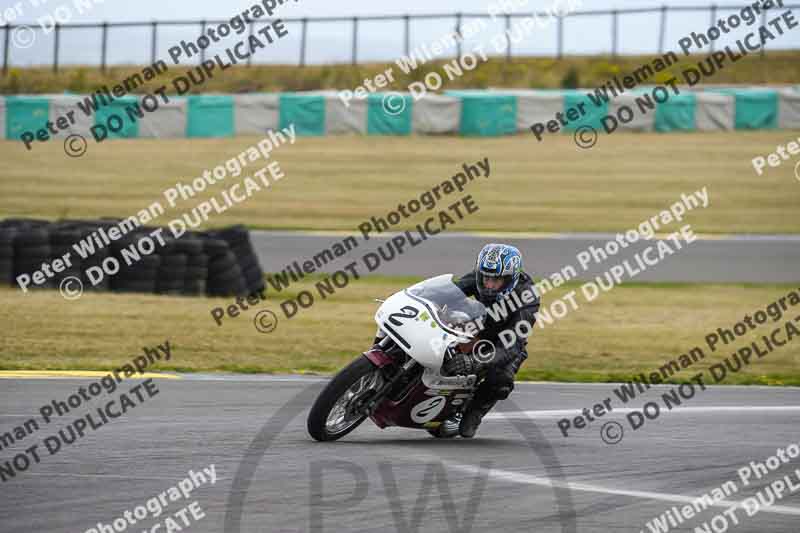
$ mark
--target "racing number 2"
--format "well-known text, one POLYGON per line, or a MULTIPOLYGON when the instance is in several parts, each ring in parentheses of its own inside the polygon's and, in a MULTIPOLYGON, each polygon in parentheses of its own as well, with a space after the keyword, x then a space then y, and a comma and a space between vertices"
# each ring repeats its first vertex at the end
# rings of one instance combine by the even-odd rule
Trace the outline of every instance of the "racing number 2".
POLYGON ((400 312, 391 313, 387 320, 390 323, 395 326, 400 326, 401 324, 400 319, 412 319, 417 317, 419 313, 419 309, 409 305, 405 305, 407 306, 402 307, 400 312))
POLYGON ((387 319, 384 325, 387 331, 394 335, 395 339, 406 348, 411 348, 410 344, 400 335, 391 326, 401 326, 400 318, 407 320, 416 318, 419 313, 418 309, 409 305, 407 305, 402 307, 400 312, 391 313, 387 319))

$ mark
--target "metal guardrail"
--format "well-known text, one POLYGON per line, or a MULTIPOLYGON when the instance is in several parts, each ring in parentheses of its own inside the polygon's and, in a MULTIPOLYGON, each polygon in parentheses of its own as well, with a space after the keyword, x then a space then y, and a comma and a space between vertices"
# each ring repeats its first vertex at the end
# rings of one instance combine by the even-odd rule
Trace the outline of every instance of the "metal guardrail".
MULTIPOLYGON (((458 13, 441 14, 348 16, 322 17, 282 18, 284 22, 301 23, 300 47, 298 65, 303 68, 307 63, 308 28, 310 24, 351 23, 351 42, 352 46, 350 61, 353 65, 358 64, 358 35, 360 22, 379 21, 399 21, 403 23, 403 35, 404 49, 406 56, 411 52, 410 39, 412 21, 441 19, 454 21, 453 31, 458 31, 464 18, 476 19, 493 18, 489 13, 458 13)), ((659 54, 665 53, 666 30, 669 12, 708 12, 710 25, 714 25, 719 11, 731 11, 743 9, 743 5, 711 5, 705 6, 663 6, 637 8, 576 11, 559 18, 556 27, 556 56, 562 59, 564 51, 565 29, 564 20, 570 18, 612 16, 611 43, 612 56, 617 57, 619 53, 619 19, 626 15, 660 13, 659 30, 659 54)), ((101 29, 100 67, 104 72, 107 68, 109 29, 151 27, 150 49, 151 64, 157 61, 158 28, 168 26, 197 26, 202 35, 208 25, 227 23, 227 20, 191 20, 54 24, 54 41, 52 69, 58 73, 61 32, 73 29, 101 29)), ((10 36, 14 29, 24 25, 7 24, 1 27, 4 32, 3 75, 7 73, 10 62, 10 36)), ((512 19, 528 17, 535 13, 495 14, 497 19, 504 19, 506 30, 511 29, 512 19)), ((249 31, 252 36, 257 28, 273 21, 249 22, 249 31)), ((506 50, 506 60, 510 61, 514 55, 510 41, 506 50)), ((767 23, 767 10, 762 12, 762 25, 767 23)), ((548 12, 535 12, 536 17, 550 16, 548 12)), ((784 5, 782 9, 800 8, 800 5, 784 5)), ((45 31, 40 27, 29 26, 30 30, 45 31)), ((201 61, 205 60, 205 50, 201 50, 201 61)), ((462 55, 460 40, 458 46, 458 56, 462 55)), ((248 57, 247 66, 252 65, 252 57, 248 57)), ((713 40, 710 51, 714 51, 713 40)))

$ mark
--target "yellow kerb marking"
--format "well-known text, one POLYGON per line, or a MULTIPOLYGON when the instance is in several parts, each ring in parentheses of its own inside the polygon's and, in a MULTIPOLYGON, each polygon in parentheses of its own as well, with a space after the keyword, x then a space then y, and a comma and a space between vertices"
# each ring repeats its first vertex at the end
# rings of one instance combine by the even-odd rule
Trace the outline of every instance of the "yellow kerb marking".
MULTIPOLYGON (((0 371, 0 379, 28 379, 51 378, 69 378, 74 377, 101 378, 112 372, 106 371, 83 371, 53 370, 51 371, 0 371)), ((149 373, 139 374, 138 372, 126 379, 145 379, 150 378, 173 379, 182 379, 181 376, 173 374, 149 373)), ((122 373, 119 377, 123 377, 122 373)))

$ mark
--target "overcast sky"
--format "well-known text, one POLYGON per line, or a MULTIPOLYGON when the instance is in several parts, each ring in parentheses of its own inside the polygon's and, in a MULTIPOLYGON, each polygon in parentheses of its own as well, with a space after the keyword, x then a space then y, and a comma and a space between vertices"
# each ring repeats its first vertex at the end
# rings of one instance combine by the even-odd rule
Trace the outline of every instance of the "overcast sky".
MULTIPOLYGON (((70 22, 110 22, 227 19, 253 5, 256 0, 102 0, 81 14, 75 6, 75 0, 0 0, 0 14, 5 22, 5 9, 18 3, 23 13, 13 23, 38 27, 37 21, 57 11, 69 14, 70 22)), ((275 16, 288 18, 372 15, 485 13, 499 0, 408 0, 404 2, 382 3, 372 0, 299 0, 280 7, 275 16)), ((308 26, 307 62, 312 63, 349 62, 352 45, 352 31, 350 23, 313 23, 308 26)), ((399 21, 362 22, 359 26, 359 61, 394 60, 404 52, 403 22, 399 21)), ((603 53, 611 50, 611 16, 584 16, 569 18, 565 24, 565 52, 575 54, 603 53)), ((619 49, 623 53, 654 53, 658 51, 660 13, 621 16, 619 49)), ((150 27, 113 29, 109 33, 108 61, 112 64, 150 62, 150 27)), ((100 29, 70 29, 62 31, 60 42, 60 64, 98 64, 100 60, 100 29)), ((50 64, 53 57, 54 35, 38 30, 30 47, 10 45, 11 65, 50 64)), ((666 48, 677 51, 677 40, 692 31, 704 31, 709 25, 709 12, 669 13, 666 36, 666 48)), ((299 57, 300 24, 288 23, 289 35, 256 55, 256 63, 296 63, 299 57)), ((665 4, 671 7, 712 4, 703 0, 584 0, 578 11, 654 7, 665 4)), ((524 42, 514 45, 514 53, 529 55, 553 55, 556 49, 556 28, 554 24, 525 37, 524 42)), ((436 40, 454 27, 455 18, 414 21, 411 26, 411 48, 436 40)), ((167 49, 183 39, 190 40, 198 35, 199 26, 188 27, 159 27, 157 53, 159 57, 168 57, 167 49)), ((482 43, 491 51, 490 39, 504 30, 504 20, 500 18, 493 22, 488 20, 484 32, 465 43, 465 48, 482 43)), ((553 5, 554 0, 507 0, 512 4, 520 5, 518 12, 545 10, 553 5)), ((776 48, 800 48, 800 27, 778 39, 776 48)), ((231 36, 215 53, 233 44, 242 37, 231 36)), ((720 10, 719 16, 727 16, 734 11, 720 10)), ((735 37, 742 37, 746 32, 741 30, 735 37)), ((795 12, 800 21, 800 7, 795 12)), ((571 0, 560 0, 565 6, 571 0)))

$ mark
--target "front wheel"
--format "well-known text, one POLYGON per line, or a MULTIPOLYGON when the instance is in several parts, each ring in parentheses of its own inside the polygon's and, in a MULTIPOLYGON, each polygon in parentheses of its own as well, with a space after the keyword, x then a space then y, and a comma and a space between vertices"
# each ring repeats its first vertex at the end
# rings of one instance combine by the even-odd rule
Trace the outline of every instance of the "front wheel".
POLYGON ((363 422, 367 416, 358 409, 369 396, 384 383, 380 369, 376 368, 365 356, 360 356, 343 369, 330 381, 317 398, 308 415, 307 428, 310 435, 317 441, 333 441, 345 436, 363 422))

